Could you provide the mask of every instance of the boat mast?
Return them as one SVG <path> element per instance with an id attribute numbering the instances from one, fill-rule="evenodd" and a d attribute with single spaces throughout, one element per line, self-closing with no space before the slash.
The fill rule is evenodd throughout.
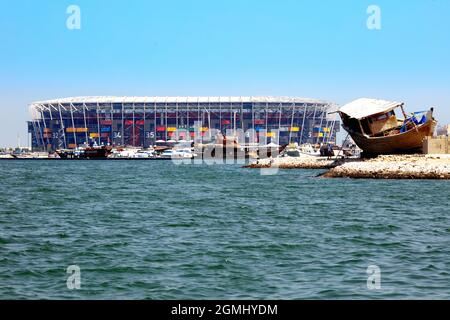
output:
<path id="1" fill-rule="evenodd" d="M 402 112 L 404 116 L 404 120 L 406 123 L 407 117 L 407 115 L 404 109 L 404 103 L 403 103 L 399 105 L 401 106 L 400 107 Z M 417 126 L 415 122 L 413 121 L 412 121 L 415 128 L 417 132 L 419 131 Z"/>

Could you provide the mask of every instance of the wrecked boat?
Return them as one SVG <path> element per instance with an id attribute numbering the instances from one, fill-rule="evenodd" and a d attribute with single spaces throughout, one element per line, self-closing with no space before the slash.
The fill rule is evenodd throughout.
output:
<path id="1" fill-rule="evenodd" d="M 433 135 L 437 122 L 433 117 L 433 107 L 427 111 L 415 112 L 408 115 L 405 111 L 403 102 L 389 101 L 383 100 L 362 98 L 354 101 L 342 107 L 337 111 L 342 119 L 344 129 L 348 132 L 355 142 L 363 151 L 365 155 L 394 154 L 401 154 L 422 153 L 423 141 L 425 137 Z M 396 114 L 397 110 L 401 110 L 403 118 L 398 118 Z"/>

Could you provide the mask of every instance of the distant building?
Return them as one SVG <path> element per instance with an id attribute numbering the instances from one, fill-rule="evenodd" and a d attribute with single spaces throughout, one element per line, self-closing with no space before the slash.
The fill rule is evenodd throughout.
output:
<path id="1" fill-rule="evenodd" d="M 290 142 L 307 143 L 334 143 L 340 126 L 335 114 L 329 116 L 328 112 L 335 110 L 335 105 L 324 101 L 300 98 L 278 97 L 77 97 L 35 102 L 29 106 L 32 119 L 28 123 L 28 130 L 31 136 L 33 150 L 53 150 L 61 148 L 73 148 L 87 142 L 120 146 L 135 146 L 146 147 L 160 140 L 190 140 L 194 133 L 194 124 L 201 122 L 201 130 L 206 131 L 211 128 L 219 130 L 224 134 L 229 130 L 243 130 L 254 129 L 258 139 L 285 145 Z"/>
<path id="2" fill-rule="evenodd" d="M 437 135 L 440 136 L 449 136 L 450 134 L 450 124 L 448 125 L 446 125 L 438 127 L 437 131 Z"/>

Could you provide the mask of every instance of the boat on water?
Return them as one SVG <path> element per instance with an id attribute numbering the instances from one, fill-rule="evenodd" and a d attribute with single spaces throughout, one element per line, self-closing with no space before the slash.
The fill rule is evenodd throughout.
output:
<path id="1" fill-rule="evenodd" d="M 142 159 L 150 158 L 154 158 L 155 157 L 155 153 L 153 149 L 149 149 L 145 150 L 138 150 L 133 156 L 133 158 Z"/>
<path id="2" fill-rule="evenodd" d="M 168 149 L 163 152 L 162 151 L 161 158 L 170 159 L 191 159 L 195 157 L 196 155 L 192 150 L 191 148 L 182 148 L 178 149 Z"/>
<path id="3" fill-rule="evenodd" d="M 196 145 L 196 148 L 204 159 L 213 159 L 211 158 L 233 160 L 249 158 L 270 157 L 272 149 L 276 149 L 271 145 L 264 146 L 264 152 L 260 153 L 261 148 L 263 147 L 258 144 L 252 145 L 253 144 L 242 145 L 238 142 L 239 138 L 235 135 L 229 135 L 227 136 L 219 132 L 209 143 L 200 143 Z"/>
<path id="4" fill-rule="evenodd" d="M 48 158 L 49 153 L 45 152 L 34 152 L 29 149 L 30 148 L 24 147 L 17 147 L 10 153 L 9 154 L 10 157 L 6 157 L 4 158 L 24 159 L 44 159 Z M 2 158 L 1 154 L 0 158 Z"/>
<path id="5" fill-rule="evenodd" d="M 155 155 L 155 150 L 151 147 L 149 148 L 144 149 L 134 148 L 121 148 L 113 149 L 112 153 L 108 157 L 114 159 L 120 158 L 118 159 L 140 159 L 153 158 L 157 155 Z"/>
<path id="6" fill-rule="evenodd" d="M 365 155 L 394 154 L 399 154 L 422 153 L 423 139 L 428 136 L 432 136 L 438 122 L 433 117 L 433 108 L 423 111 L 407 114 L 404 109 L 404 102 L 399 102 L 365 98 L 361 98 L 341 107 L 338 112 L 343 122 L 343 127 L 349 134 L 360 149 L 362 149 Z M 400 110 L 404 118 L 397 117 L 396 111 Z"/>
<path id="7" fill-rule="evenodd" d="M 282 157 L 317 157 L 321 156 L 321 152 L 311 144 L 303 144 L 299 146 L 298 143 L 292 143 L 287 146 L 286 147 L 280 155 Z"/>
<path id="8" fill-rule="evenodd" d="M 57 155 L 62 159 L 107 159 L 112 152 L 112 146 L 94 146 L 90 147 L 81 147 L 74 149 L 66 149 L 56 150 Z"/>
<path id="9" fill-rule="evenodd" d="M 195 157 L 195 155 L 190 148 L 185 148 L 181 149 L 169 149 L 165 151 L 161 154 L 161 158 L 166 159 L 191 159 Z"/>
<path id="10" fill-rule="evenodd" d="M 4 152 L 0 152 L 0 159 L 14 159 L 14 157 L 9 153 Z"/>
<path id="11" fill-rule="evenodd" d="M 32 152 L 30 153 L 24 153 L 19 155 L 15 154 L 11 154 L 11 157 L 15 159 L 47 159 L 49 158 L 49 154 L 46 152 Z"/>

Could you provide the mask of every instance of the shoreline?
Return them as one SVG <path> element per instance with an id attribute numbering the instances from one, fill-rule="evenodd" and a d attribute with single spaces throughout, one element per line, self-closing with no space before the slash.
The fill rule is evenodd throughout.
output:
<path id="1" fill-rule="evenodd" d="M 178 160 L 187 160 L 185 159 L 160 158 L 95 158 L 89 159 L 79 158 L 81 159 L 76 158 L 72 159 L 50 158 L 0 158 L 0 161 L 19 161 L 23 160 L 28 161 L 49 161 L 47 160 L 54 161 L 119 161 L 130 160 L 137 161 L 135 160 L 152 161 L 157 161 Z"/>
<path id="2" fill-rule="evenodd" d="M 332 159 L 328 160 L 327 157 L 301 156 L 303 157 L 286 157 L 270 159 L 271 158 L 262 159 L 252 163 L 244 167 L 245 168 L 257 169 L 266 168 L 293 169 L 331 169 L 341 165 L 346 162 L 355 161 L 360 159 Z"/>
<path id="3" fill-rule="evenodd" d="M 425 179 L 442 180 L 450 180 L 450 159 L 449 155 L 391 155 L 387 156 L 380 156 L 376 158 L 368 160 L 350 163 L 345 163 L 330 170 L 318 176 L 326 178 L 343 178 L 366 179 L 414 179 L 421 180 Z"/>
<path id="4" fill-rule="evenodd" d="M 318 177 L 329 178 L 379 179 L 417 179 L 450 180 L 450 155 L 421 155 L 385 155 L 370 159 L 342 159 L 328 160 L 325 158 L 303 157 L 297 158 L 285 158 L 267 159 L 261 160 L 257 163 L 253 163 L 245 167 L 254 169 L 261 168 L 298 169 L 326 169 L 327 171 L 318 175 Z"/>

